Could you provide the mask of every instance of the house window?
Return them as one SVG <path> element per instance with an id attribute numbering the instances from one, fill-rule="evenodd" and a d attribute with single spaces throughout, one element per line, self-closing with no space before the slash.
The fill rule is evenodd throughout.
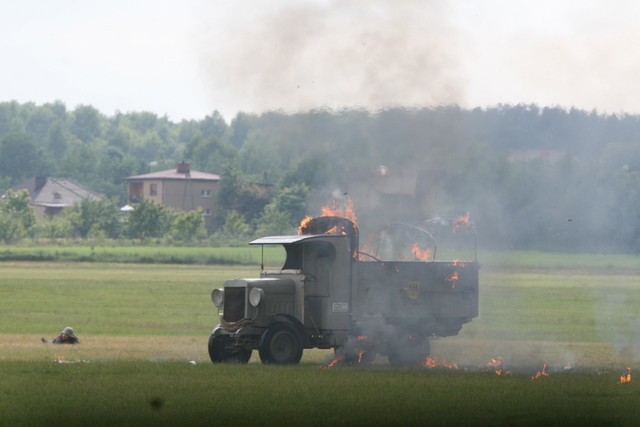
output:
<path id="1" fill-rule="evenodd" d="M 211 190 L 209 189 L 205 189 L 201 190 L 201 197 L 206 198 L 212 197 L 211 196 Z"/>
<path id="2" fill-rule="evenodd" d="M 149 191 L 149 195 L 152 196 L 157 196 L 158 192 L 157 191 L 157 184 L 150 184 Z"/>
<path id="3" fill-rule="evenodd" d="M 205 209 L 204 212 L 204 216 L 211 216 L 211 209 Z"/>

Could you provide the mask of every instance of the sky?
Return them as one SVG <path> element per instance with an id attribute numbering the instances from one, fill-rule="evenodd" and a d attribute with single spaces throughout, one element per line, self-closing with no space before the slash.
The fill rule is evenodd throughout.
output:
<path id="1" fill-rule="evenodd" d="M 106 115 L 146 110 L 176 121 L 187 119 L 199 120 L 217 111 L 229 121 L 239 112 L 254 113 L 275 110 L 291 113 L 316 108 L 332 109 L 363 108 L 373 111 L 391 107 L 419 107 L 456 104 L 464 108 L 486 107 L 507 104 L 572 107 L 612 114 L 640 114 L 640 50 L 635 46 L 640 37 L 640 2 L 629 0 L 475 0 L 209 0 L 57 0 L 0 0 L 0 102 L 10 101 L 42 103 L 61 101 L 71 110 L 80 105 L 92 105 Z"/>

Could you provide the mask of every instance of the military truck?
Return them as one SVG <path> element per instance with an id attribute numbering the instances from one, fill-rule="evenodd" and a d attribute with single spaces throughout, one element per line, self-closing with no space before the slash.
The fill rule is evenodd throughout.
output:
<path id="1" fill-rule="evenodd" d="M 429 353 L 429 339 L 457 335 L 462 325 L 478 315 L 478 264 L 474 256 L 474 261 L 435 261 L 435 254 L 431 260 L 389 261 L 359 252 L 358 227 L 350 220 L 340 217 L 316 217 L 307 222 L 299 235 L 263 237 L 249 243 L 255 245 L 265 245 L 282 245 L 286 253 L 285 265 L 276 269 L 265 268 L 263 259 L 260 278 L 241 278 L 225 281 L 223 288 L 214 289 L 210 297 L 218 310 L 220 321 L 210 335 L 208 349 L 212 362 L 248 363 L 254 349 L 258 351 L 261 361 L 268 364 L 297 364 L 301 359 L 304 349 L 333 349 L 344 354 L 345 360 L 362 360 L 365 353 L 368 361 L 376 355 L 386 356 L 393 365 L 421 362 Z"/>

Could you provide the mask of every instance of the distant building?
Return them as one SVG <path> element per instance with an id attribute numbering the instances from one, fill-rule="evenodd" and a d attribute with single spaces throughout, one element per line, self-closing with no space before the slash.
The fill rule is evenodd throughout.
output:
<path id="1" fill-rule="evenodd" d="M 47 218 L 51 218 L 59 214 L 66 208 L 81 202 L 86 199 L 95 200 L 100 200 L 104 197 L 84 187 L 70 179 L 62 179 L 46 177 L 33 177 L 12 188 L 13 191 L 27 190 L 29 194 L 36 218 L 40 220 Z"/>
<path id="2" fill-rule="evenodd" d="M 190 211 L 202 208 L 204 214 L 206 227 L 209 228 L 213 223 L 213 217 L 215 210 L 216 193 L 220 179 L 219 175 L 191 170 L 189 163 L 181 162 L 173 169 L 146 174 L 128 177 L 128 203 L 134 207 L 138 203 L 144 199 L 166 207 L 184 211 Z"/>

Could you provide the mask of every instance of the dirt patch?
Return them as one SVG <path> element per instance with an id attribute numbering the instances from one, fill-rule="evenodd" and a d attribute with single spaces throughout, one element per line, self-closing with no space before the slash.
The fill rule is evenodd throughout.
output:
<path id="1" fill-rule="evenodd" d="M 48 343 L 43 343 L 40 335 L 0 334 L 0 340 L 5 343 L 0 349 L 0 361 L 8 361 L 12 360 L 23 361 L 40 361 L 45 360 L 70 362 L 100 362 L 124 360 L 169 361 L 178 361 L 202 363 L 210 363 L 207 346 L 209 336 L 80 336 L 81 343 L 76 345 L 59 345 Z M 327 357 L 327 350 L 306 350 L 302 361 L 319 363 Z M 258 352 L 254 350 L 251 362 L 259 362 Z M 50 341 L 52 337 L 44 337 Z"/>

